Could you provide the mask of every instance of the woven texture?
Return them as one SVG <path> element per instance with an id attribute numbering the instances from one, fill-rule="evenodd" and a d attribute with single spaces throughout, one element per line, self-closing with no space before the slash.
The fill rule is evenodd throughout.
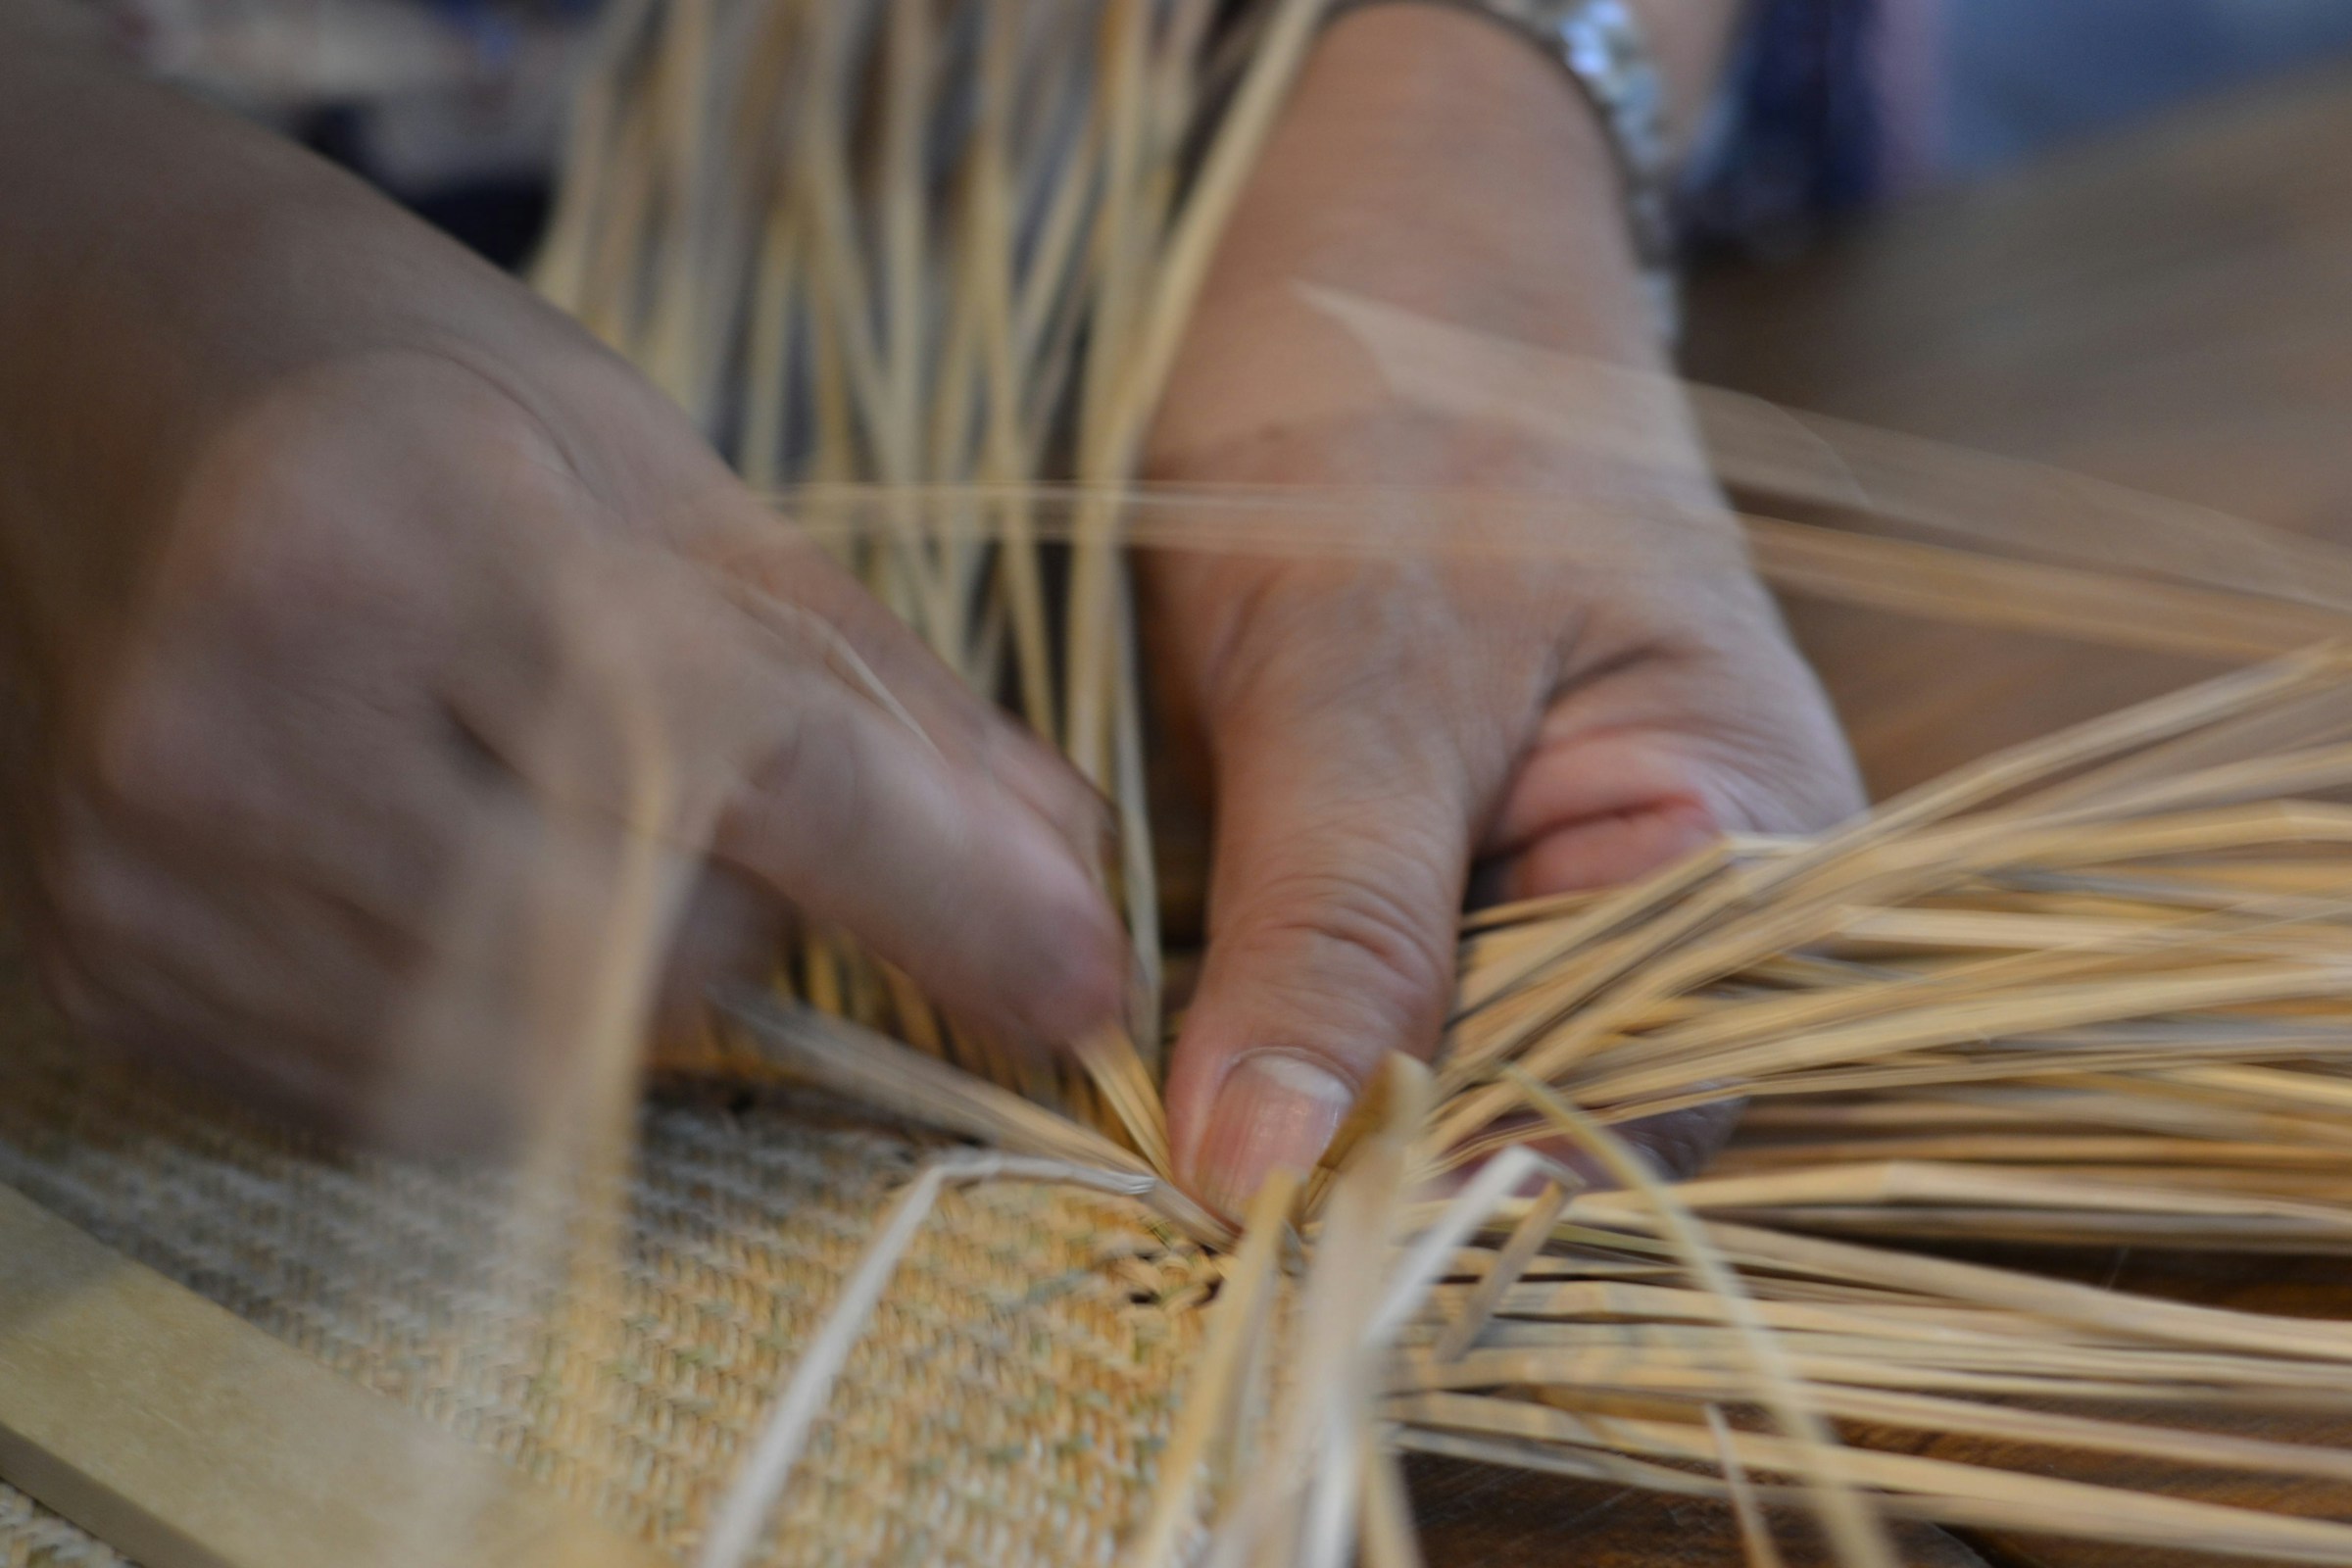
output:
<path id="1" fill-rule="evenodd" d="M 90 1063 L 62 1035 L 0 945 L 0 1182 L 370 1389 L 403 1401 L 675 1557 L 689 1553 L 737 1451 L 825 1312 L 878 1212 L 922 1155 L 921 1140 L 781 1087 L 679 1080 L 660 1084 L 645 1109 L 625 1270 L 590 1333 L 566 1335 L 516 1303 L 532 1294 L 501 1272 L 504 1189 L 482 1173 L 348 1154 Z M 1068 1190 L 998 1183 L 949 1195 L 885 1296 L 776 1514 L 767 1560 L 777 1563 L 1105 1563 L 1145 1503 L 1198 1331 L 1194 1256 L 1166 1245 L 1132 1203 Z M 15 1492 L 0 1487 L 0 1563 L 117 1564 L 121 1559 Z"/>

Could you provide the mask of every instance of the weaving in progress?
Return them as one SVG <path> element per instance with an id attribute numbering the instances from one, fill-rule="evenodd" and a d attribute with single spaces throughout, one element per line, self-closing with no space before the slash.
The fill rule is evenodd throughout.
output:
<path id="1" fill-rule="evenodd" d="M 574 1052 L 511 1161 L 364 1149 L 85 1049 L 32 993 L 28 959 L 0 960 L 0 1561 L 161 1568 L 556 1564 L 1417 1565 L 1425 1559 L 1405 1464 L 1415 1454 L 1726 1504 L 1748 1563 L 1896 1568 L 1919 1523 L 2270 1563 L 2352 1562 L 2352 1320 L 2194 1304 L 2087 1280 L 2052 1260 L 2088 1248 L 2352 1256 L 2352 553 L 2228 518 L 1523 343 L 1304 281 L 1296 293 L 1402 406 L 1602 466 L 1593 489 L 1162 483 L 1147 448 L 1220 239 L 1327 18 L 1322 0 L 617 0 L 581 86 L 536 286 L 673 399 L 771 510 L 778 560 L 817 551 L 891 611 L 962 684 L 1049 741 L 1108 804 L 1095 868 L 1134 952 L 1124 1018 L 1057 1054 L 960 1016 L 836 926 L 806 921 L 643 1060 L 662 950 L 714 809 L 685 796 L 666 724 L 625 659 L 546 735 L 631 831 L 593 898 L 547 886 L 546 1015 Z M 1230 1213 L 1182 1179 L 1169 1064 L 1202 973 L 1204 880 L 1152 653 L 1149 570 L 1272 561 L 1342 583 L 1530 581 L 1570 564 L 1627 602 L 1681 588 L 1638 514 L 1690 582 L 1759 573 L 1782 598 L 2198 662 L 2205 678 L 1900 789 L 1826 831 L 1718 835 L 1617 886 L 1483 898 L 1462 916 L 1439 1051 L 1378 1064 L 1313 1170 L 1278 1169 Z M 964 757 L 890 664 L 780 600 L 771 621 L 933 756 Z M 1645 1130 L 1739 1119 L 1703 1170 L 1664 1169 Z M 1689 405 L 1702 452 L 1610 411 Z M 2213 1498 L 2213 1477 L 2262 1477 L 2276 1504 Z M 1952 1455 L 1950 1437 L 1995 1441 L 2014 1464 Z M 2255 1429 L 2286 1411 L 2309 1441 Z"/>

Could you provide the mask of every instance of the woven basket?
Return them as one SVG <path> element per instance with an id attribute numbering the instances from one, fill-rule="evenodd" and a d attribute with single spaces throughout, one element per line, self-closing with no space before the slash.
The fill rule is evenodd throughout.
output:
<path id="1" fill-rule="evenodd" d="M 864 1119 L 817 1096 L 753 1080 L 664 1079 L 647 1101 L 616 1337 L 571 1336 L 495 1267 L 505 1190 L 482 1173 L 353 1153 L 103 1065 L 64 1038 L 12 954 L 0 960 L 0 1181 L 351 1379 L 495 1452 L 534 1480 L 674 1555 L 687 1553 L 741 1443 L 827 1306 L 879 1210 L 926 1148 L 925 1135 Z M 892 1283 L 778 1511 L 766 1562 L 1066 1564 L 1107 1561 L 1148 1494 L 1197 1332 L 1197 1251 L 1170 1244 L 1134 1202 L 1063 1189 L 994 1182 L 952 1193 Z M 11 1488 L 0 1487 L 0 1562 L 113 1565 L 115 1553 Z"/>

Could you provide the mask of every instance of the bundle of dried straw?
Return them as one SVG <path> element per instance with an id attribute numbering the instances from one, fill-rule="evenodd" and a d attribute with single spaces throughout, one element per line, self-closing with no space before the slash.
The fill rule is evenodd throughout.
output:
<path id="1" fill-rule="evenodd" d="M 1458 1006 L 1434 1068 L 1396 1061 L 1310 1182 L 1271 1184 L 1236 1238 L 1172 1188 L 1156 1090 L 1159 929 L 1125 547 L 1280 538 L 1266 517 L 1353 514 L 1346 498 L 1155 497 L 1124 488 L 1218 229 L 1317 24 L 1317 0 L 1276 0 L 1223 31 L 1206 0 L 675 0 L 623 6 L 582 109 L 543 284 L 696 413 L 755 485 L 803 485 L 784 500 L 981 691 L 1004 694 L 1115 799 L 1126 833 L 1116 883 L 1155 987 L 1151 1017 L 1065 1072 L 1004 1055 L 947 1026 L 903 981 L 822 935 L 784 964 L 789 1001 L 745 1002 L 760 1047 L 829 1087 L 995 1146 L 937 1161 L 901 1198 L 793 1378 L 704 1545 L 710 1568 L 744 1561 L 861 1324 L 943 1186 L 996 1180 L 1072 1182 L 1144 1195 L 1201 1244 L 1217 1288 L 1149 1515 L 1123 1549 L 1129 1565 L 1416 1560 L 1395 1455 L 1409 1448 L 1730 1499 L 1760 1564 L 1776 1561 L 1763 1505 L 1798 1500 L 1855 1568 L 1892 1563 L 1886 1519 L 1912 1517 L 2310 1562 L 2352 1562 L 2352 1527 L 1841 1443 L 1854 1430 L 1984 1434 L 2041 1450 L 2352 1481 L 2344 1452 L 2201 1430 L 2214 1412 L 2352 1408 L 2352 1325 L 2169 1304 L 1893 1245 L 2000 1242 L 2352 1251 L 2352 667 L 2325 646 L 2352 624 L 2352 571 L 2321 550 L 2074 487 L 2074 528 L 2043 534 L 2047 478 L 1702 396 L 1717 462 L 1744 496 L 1865 512 L 1886 526 L 1863 534 L 1759 515 L 1749 536 L 1765 569 L 1790 590 L 2249 663 L 2205 685 L 1985 760 L 1816 840 L 1728 842 L 1626 890 L 1487 909 L 1464 923 Z M 1748 1131 L 1711 1175 L 1663 1187 L 1611 1129 L 1639 1116 L 1744 1097 Z M 1577 1148 L 1620 1185 L 1593 1191 L 1525 1140 Z M 1294 528 L 1286 548 L 1379 547 Z M 2116 571 L 2115 524 L 2130 525 L 2134 571 Z"/>

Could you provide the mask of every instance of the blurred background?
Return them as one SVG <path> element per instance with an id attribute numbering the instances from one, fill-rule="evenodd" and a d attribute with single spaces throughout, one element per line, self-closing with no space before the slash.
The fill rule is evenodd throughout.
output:
<path id="1" fill-rule="evenodd" d="M 1750 34 L 1687 203 L 1693 249 L 1683 361 L 1692 378 L 1999 460 L 2029 463 L 2343 545 L 2352 543 L 2352 0 L 1750 0 Z M 501 263 L 519 264 L 537 236 L 563 133 L 566 88 L 591 42 L 598 0 L 87 0 L 92 21 L 150 69 L 270 120 L 362 172 Z M 1833 694 L 1878 791 L 1913 783 L 1997 745 L 2103 711 L 2209 672 L 2171 662 L 1798 605 L 1788 607 L 1801 641 L 1832 673 Z"/>
<path id="2" fill-rule="evenodd" d="M 1995 506 L 1982 480 L 2004 470 L 2050 504 L 2034 524 L 2053 545 L 2099 513 L 2238 518 L 2340 547 L 2352 545 L 2352 6 L 2337 0 L 1885 0 L 1858 41 L 1871 97 L 1842 131 L 1872 157 L 1781 234 L 1755 228 L 1693 272 L 1683 363 L 1691 378 L 1940 445 L 1918 468 L 1963 508 Z M 2211 669 L 2022 635 L 1902 625 L 1899 619 L 1796 603 L 1788 607 L 1801 642 L 1824 669 L 1875 789 L 1902 788 L 1982 752 L 2164 690 Z M 2107 536 L 2119 565 L 2134 565 L 2128 526 Z"/>
<path id="3" fill-rule="evenodd" d="M 2080 138 L 2119 128 L 2172 106 L 2334 58 L 2352 56 L 2352 7 L 2335 0 L 1909 0 L 1919 18 L 1909 24 L 1931 60 L 1926 140 L 1931 178 L 1981 178 Z"/>
<path id="4" fill-rule="evenodd" d="M 368 173 L 504 260 L 526 248 L 540 210 L 540 184 L 560 139 L 564 94 L 598 0 L 90 0 L 121 44 L 154 70 L 278 122 Z M 1848 53 L 1851 73 L 1868 81 L 1869 168 L 1848 172 L 1841 197 L 1878 199 L 1995 176 L 2086 138 L 2115 133 L 2165 111 L 2352 56 L 2352 7 L 2341 0 L 1763 0 L 1785 43 L 1801 53 Z M 1776 231 L 1765 248 L 1788 250 L 1791 236 Z"/>

